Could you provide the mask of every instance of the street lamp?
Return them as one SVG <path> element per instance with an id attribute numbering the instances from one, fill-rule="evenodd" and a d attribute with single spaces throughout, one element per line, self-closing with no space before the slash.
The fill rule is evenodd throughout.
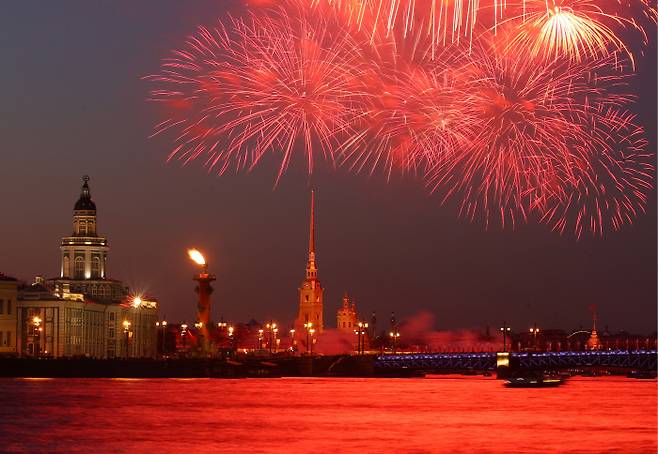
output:
<path id="1" fill-rule="evenodd" d="M 270 354 L 272 354 L 278 331 L 277 324 L 271 321 L 269 322 L 271 323 L 266 324 L 266 328 L 268 329 L 269 335 L 269 350 Z"/>
<path id="2" fill-rule="evenodd" d="M 307 340 L 306 346 L 307 352 L 308 353 L 310 352 L 312 355 L 312 347 L 310 344 L 310 340 L 312 332 L 314 332 L 313 327 L 312 329 L 313 324 L 310 322 L 308 322 L 303 325 L 306 330 Z"/>
<path id="3" fill-rule="evenodd" d="M 368 323 L 358 322 L 357 326 L 357 330 L 354 331 L 357 335 L 357 350 L 358 354 L 363 354 L 365 350 L 365 336 L 367 332 Z"/>
<path id="4" fill-rule="evenodd" d="M 539 350 L 538 349 L 537 337 L 540 330 L 537 327 L 536 322 L 535 322 L 533 327 L 529 329 L 529 331 L 534 337 L 534 342 L 535 350 Z"/>
<path id="5" fill-rule="evenodd" d="M 131 322 L 127 320 L 124 320 L 122 324 L 123 325 L 125 341 L 125 357 L 128 358 L 129 356 L 129 337 Z"/>
<path id="6" fill-rule="evenodd" d="M 259 340 L 258 348 L 260 351 L 263 347 L 263 329 L 259 329 L 258 332 L 258 342 Z"/>
<path id="7" fill-rule="evenodd" d="M 228 326 L 227 331 L 228 336 L 229 340 L 229 347 L 232 349 L 237 349 L 236 342 L 235 343 L 236 340 L 234 336 L 234 327 L 232 326 Z"/>
<path id="8" fill-rule="evenodd" d="M 166 330 L 167 322 L 168 321 L 164 320 L 161 322 L 156 322 L 156 327 L 162 327 L 162 331 L 161 350 L 161 355 L 165 357 L 165 346 Z"/>
<path id="9" fill-rule="evenodd" d="M 315 331 L 314 327 L 313 329 L 312 327 L 309 331 L 311 337 L 310 350 L 310 354 L 313 355 L 313 344 L 315 343 L 315 339 L 313 338 Z"/>
<path id="10" fill-rule="evenodd" d="M 184 324 L 181 325 L 181 335 L 183 342 L 183 348 L 185 354 L 186 348 L 186 342 L 188 331 L 188 325 L 184 323 Z"/>
<path id="11" fill-rule="evenodd" d="M 293 353 L 295 350 L 295 329 L 290 329 L 289 334 L 290 332 L 291 341 L 291 345 L 290 349 Z"/>
<path id="12" fill-rule="evenodd" d="M 40 350 L 40 335 L 43 329 L 41 326 L 42 319 L 38 316 L 34 316 L 32 320 L 33 326 L 33 330 L 34 342 L 33 340 L 34 349 L 33 353 L 35 356 L 39 356 Z"/>
<path id="13" fill-rule="evenodd" d="M 397 345 L 398 340 L 400 336 L 400 333 L 396 331 L 391 331 L 389 334 L 393 342 L 393 353 L 395 353 Z"/>
<path id="14" fill-rule="evenodd" d="M 506 321 L 504 321 L 503 325 L 504 326 L 500 328 L 500 330 L 503 334 L 503 351 L 506 352 L 506 338 L 511 329 L 508 325 L 507 327 Z"/>

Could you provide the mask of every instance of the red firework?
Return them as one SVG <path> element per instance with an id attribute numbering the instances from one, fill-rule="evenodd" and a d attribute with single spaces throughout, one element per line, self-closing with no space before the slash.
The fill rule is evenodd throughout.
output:
<path id="1" fill-rule="evenodd" d="M 649 193 L 652 189 L 655 176 L 654 156 L 646 151 L 647 142 L 642 129 L 634 124 L 632 115 L 613 109 L 608 109 L 591 118 L 597 124 L 590 124 L 591 131 L 595 138 L 596 148 L 587 161 L 574 162 L 568 171 L 573 176 L 567 180 L 565 185 L 560 185 L 553 188 L 541 220 L 561 233 L 572 231 L 579 239 L 586 231 L 601 237 L 607 230 L 618 231 L 622 226 L 632 224 L 639 214 L 645 213 Z"/>
<path id="2" fill-rule="evenodd" d="M 550 202 L 566 201 L 564 194 L 592 177 L 586 173 L 595 171 L 592 162 L 603 163 L 610 161 L 605 155 L 606 143 L 627 140 L 617 134 L 612 106 L 621 106 L 630 99 L 617 88 L 623 83 L 623 75 L 613 72 L 604 77 L 598 75 L 615 59 L 591 61 L 575 64 L 563 61 L 538 62 L 523 55 L 504 52 L 494 44 L 475 49 L 470 55 L 470 62 L 462 67 L 461 72 L 464 77 L 462 109 L 469 121 L 469 146 L 439 160 L 427 177 L 433 191 L 444 193 L 444 200 L 456 196 L 460 199 L 460 214 L 472 220 L 481 216 L 487 222 L 498 217 L 502 225 L 527 220 L 531 213 L 545 214 Z"/>
<path id="3" fill-rule="evenodd" d="M 362 47 L 363 57 L 368 63 L 362 72 L 360 92 L 364 94 L 360 105 L 362 112 L 356 124 L 357 128 L 343 142 L 341 148 L 343 160 L 351 169 L 371 173 L 381 167 L 388 175 L 395 169 L 416 173 L 423 172 L 444 154 L 451 154 L 455 148 L 461 148 L 470 139 L 462 135 L 464 115 L 459 106 L 460 95 L 455 73 L 437 59 L 432 59 L 422 35 L 418 35 L 416 41 L 389 39 L 380 45 Z"/>
<path id="4" fill-rule="evenodd" d="M 267 154 L 280 158 L 277 182 L 296 152 L 306 157 L 309 173 L 317 156 L 343 164 L 354 170 L 371 173 L 383 169 L 388 176 L 395 169 L 420 174 L 444 200 L 457 200 L 461 215 L 470 219 L 499 220 L 503 226 L 536 218 L 558 232 L 572 232 L 580 238 L 587 230 L 598 236 L 632 222 L 645 208 L 654 180 L 653 153 L 647 152 L 643 132 L 625 110 L 632 98 L 624 87 L 633 52 L 615 34 L 635 23 L 585 0 L 555 0 L 550 8 L 529 0 L 515 4 L 494 0 L 494 21 L 473 33 L 479 3 L 430 0 L 286 0 L 281 8 L 264 10 L 245 19 L 232 19 L 214 29 L 202 28 L 165 62 L 159 74 L 146 78 L 157 85 L 150 98 L 166 107 L 167 119 L 156 126 L 155 134 L 173 134 L 175 145 L 169 157 L 187 162 L 199 159 L 216 172 L 253 167 Z M 468 21 L 453 15 L 460 27 L 438 22 L 433 13 L 451 7 L 470 10 Z M 655 10 L 638 0 L 649 18 L 655 20 Z M 454 33 L 468 37 L 467 43 L 454 38 Z"/>
<path id="5" fill-rule="evenodd" d="M 281 160 L 278 178 L 285 171 L 297 146 L 301 143 L 311 172 L 316 148 L 327 158 L 333 162 L 336 133 L 349 129 L 356 114 L 354 89 L 357 70 L 355 48 L 347 34 L 328 26 L 325 20 L 289 16 L 280 11 L 244 20 L 234 19 L 214 29 L 200 28 L 197 34 L 189 38 L 185 47 L 163 63 L 161 73 L 147 78 L 163 87 L 151 92 L 151 100 L 165 103 L 174 110 L 172 115 L 156 127 L 155 135 L 165 132 L 176 132 L 176 146 L 169 156 L 188 162 L 203 156 L 206 166 L 222 174 L 233 165 L 238 169 L 255 165 L 268 151 L 279 155 Z"/>

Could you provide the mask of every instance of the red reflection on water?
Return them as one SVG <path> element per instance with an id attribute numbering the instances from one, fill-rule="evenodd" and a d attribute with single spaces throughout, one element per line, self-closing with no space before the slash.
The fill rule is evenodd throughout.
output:
<path id="1" fill-rule="evenodd" d="M 452 377 L 438 379 L 299 379 L 195 380 L 159 379 L 148 380 L 62 379 L 39 381 L 0 379 L 0 450 L 7 451 L 175 451 L 281 451 L 284 447 L 292 453 L 331 448 L 337 451 L 460 452 L 657 452 L 656 382 L 621 378 L 574 378 L 558 389 L 506 389 L 502 382 L 490 378 Z"/>

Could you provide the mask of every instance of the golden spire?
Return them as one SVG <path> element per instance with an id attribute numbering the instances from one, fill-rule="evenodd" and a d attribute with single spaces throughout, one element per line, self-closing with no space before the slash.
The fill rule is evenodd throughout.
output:
<path id="1" fill-rule="evenodd" d="M 308 261 L 306 269 L 306 279 L 317 279 L 317 270 L 315 262 L 315 243 L 314 220 L 315 209 L 314 206 L 314 192 L 312 189 L 311 196 L 311 203 L 310 220 L 309 231 L 310 229 L 309 238 L 309 254 Z"/>

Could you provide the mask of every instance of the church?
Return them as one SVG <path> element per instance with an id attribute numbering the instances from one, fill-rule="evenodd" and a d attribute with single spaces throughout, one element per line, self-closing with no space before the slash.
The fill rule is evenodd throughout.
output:
<path id="1" fill-rule="evenodd" d="M 323 302 L 324 290 L 318 278 L 318 269 L 316 261 L 315 236 L 315 201 L 314 192 L 312 190 L 309 229 L 309 253 L 306 267 L 305 278 L 299 290 L 298 314 L 295 323 L 295 329 L 302 333 L 311 326 L 315 333 L 321 334 L 325 328 L 323 314 L 324 307 Z M 353 334 L 357 324 L 357 311 L 355 303 L 346 294 L 337 312 L 337 330 Z"/>

